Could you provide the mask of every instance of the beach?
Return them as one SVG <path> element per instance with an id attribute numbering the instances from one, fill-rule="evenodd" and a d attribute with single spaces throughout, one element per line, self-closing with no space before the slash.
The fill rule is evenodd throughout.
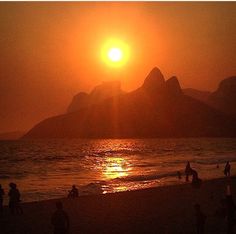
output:
<path id="1" fill-rule="evenodd" d="M 203 212 L 207 215 L 206 226 L 206 233 L 226 233 L 226 220 L 215 215 L 215 211 L 219 208 L 221 199 L 225 197 L 226 191 L 226 185 L 230 182 L 233 198 L 236 193 L 236 177 L 229 179 L 225 178 L 203 181 L 201 188 L 193 188 L 190 183 L 153 188 L 134 191 L 129 191 L 110 194 L 87 196 L 83 196 L 73 199 L 64 198 L 60 199 L 70 219 L 70 233 L 76 234 L 103 233 L 171 233 L 186 234 L 195 233 L 195 227 L 194 204 L 199 203 Z M 24 215 L 10 215 L 8 207 L 4 207 L 4 211 L 0 219 L 1 234 L 46 234 L 53 233 L 53 228 L 50 222 L 51 216 L 55 209 L 55 203 L 57 199 L 26 203 L 22 204 Z"/>

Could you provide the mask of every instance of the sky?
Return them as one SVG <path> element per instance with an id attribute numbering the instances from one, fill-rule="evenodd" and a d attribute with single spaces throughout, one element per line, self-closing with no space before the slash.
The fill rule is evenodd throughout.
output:
<path id="1" fill-rule="evenodd" d="M 151 69 L 156 66 L 161 70 L 166 79 L 174 75 L 178 77 L 182 88 L 190 87 L 202 90 L 214 91 L 222 79 L 236 74 L 236 2 L 110 2 L 34 2 L 20 3 L 0 2 L 0 132 L 20 130 L 27 130 L 40 121 L 51 116 L 65 113 L 67 107 L 75 94 L 82 91 L 90 92 L 93 87 L 104 81 L 120 80 L 124 91 L 132 91 L 140 86 Z M 129 47 L 129 57 L 122 66 L 117 67 L 109 66 L 101 56 L 101 51 L 107 41 L 116 39 L 123 42 Z"/>

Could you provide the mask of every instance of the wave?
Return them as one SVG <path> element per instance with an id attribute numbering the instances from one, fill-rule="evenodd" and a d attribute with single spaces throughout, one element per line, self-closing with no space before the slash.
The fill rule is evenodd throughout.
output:
<path id="1" fill-rule="evenodd" d="M 167 172 L 169 173 L 157 174 L 143 175 L 139 175 L 123 177 L 115 179 L 116 180 L 122 181 L 125 182 L 131 182 L 144 181 L 155 180 L 164 178 L 169 177 L 175 177 L 177 176 L 177 172 Z"/>

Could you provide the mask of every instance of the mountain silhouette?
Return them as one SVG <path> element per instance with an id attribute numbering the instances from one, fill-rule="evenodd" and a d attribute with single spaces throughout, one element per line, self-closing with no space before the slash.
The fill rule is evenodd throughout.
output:
<path id="1" fill-rule="evenodd" d="M 77 111 L 81 109 L 82 108 L 92 105 L 97 104 L 102 101 L 108 98 L 118 96 L 124 94 L 124 91 L 121 90 L 121 85 L 119 81 L 111 81 L 107 82 L 104 82 L 100 85 L 96 86 L 91 92 L 90 94 L 83 92 L 78 93 L 73 99 L 67 110 L 68 113 Z"/>
<path id="2" fill-rule="evenodd" d="M 223 112 L 229 115 L 231 115 L 236 116 L 236 104 L 235 106 L 236 100 L 236 77 L 234 76 L 225 79 L 221 81 L 218 88 L 215 92 L 210 93 L 212 92 L 201 91 L 194 89 L 185 89 L 183 90 L 185 94 L 201 101 L 202 101 L 210 106 Z"/>
<path id="3" fill-rule="evenodd" d="M 185 88 L 187 89 L 183 89 L 184 94 L 185 94 L 193 98 L 207 103 L 207 101 L 209 97 L 211 94 L 211 92 L 207 91 L 203 91 L 191 88 Z"/>
<path id="4" fill-rule="evenodd" d="M 207 101 L 208 104 L 230 115 L 232 115 L 236 116 L 236 77 L 234 76 L 235 77 L 230 77 L 221 81 L 217 90 L 210 95 Z"/>
<path id="5" fill-rule="evenodd" d="M 235 119 L 208 105 L 184 94 L 176 77 L 172 77 L 166 81 L 162 73 L 158 68 L 154 68 L 148 75 L 141 87 L 129 93 L 124 93 L 119 89 L 118 95 L 114 95 L 108 96 L 101 91 L 98 92 L 101 99 L 98 101 L 90 101 L 93 92 L 89 94 L 80 94 L 81 97 L 77 98 L 75 108 L 68 113 L 50 118 L 42 121 L 32 128 L 23 138 L 140 138 L 163 137 L 217 137 L 236 136 L 236 131 Z"/>

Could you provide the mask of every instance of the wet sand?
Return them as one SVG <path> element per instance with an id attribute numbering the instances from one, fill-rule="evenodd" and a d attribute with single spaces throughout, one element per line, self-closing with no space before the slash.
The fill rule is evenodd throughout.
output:
<path id="1" fill-rule="evenodd" d="M 172 233 L 181 234 L 195 233 L 195 227 L 194 210 L 193 205 L 197 202 L 201 204 L 202 210 L 207 216 L 206 227 L 206 233 L 222 234 L 226 232 L 226 221 L 215 216 L 214 214 L 220 203 L 220 199 L 225 197 L 226 185 L 228 180 L 224 178 L 214 180 L 204 181 L 200 189 L 193 188 L 190 184 L 176 185 L 135 191 L 93 196 L 84 196 L 74 199 L 68 199 L 66 198 L 60 199 L 63 203 L 65 209 L 70 217 L 71 229 L 70 234 L 111 233 L 154 233 L 162 234 Z M 53 233 L 52 227 L 50 223 L 50 219 L 51 215 L 55 209 L 55 200 L 48 200 L 46 201 L 34 202 L 22 204 L 24 211 L 23 215 L 14 216 L 10 215 L 7 207 L 4 208 L 4 213 L 0 218 L 0 234 L 44 234 Z M 231 178 L 230 182 L 233 194 L 236 200 L 236 178 Z"/>

